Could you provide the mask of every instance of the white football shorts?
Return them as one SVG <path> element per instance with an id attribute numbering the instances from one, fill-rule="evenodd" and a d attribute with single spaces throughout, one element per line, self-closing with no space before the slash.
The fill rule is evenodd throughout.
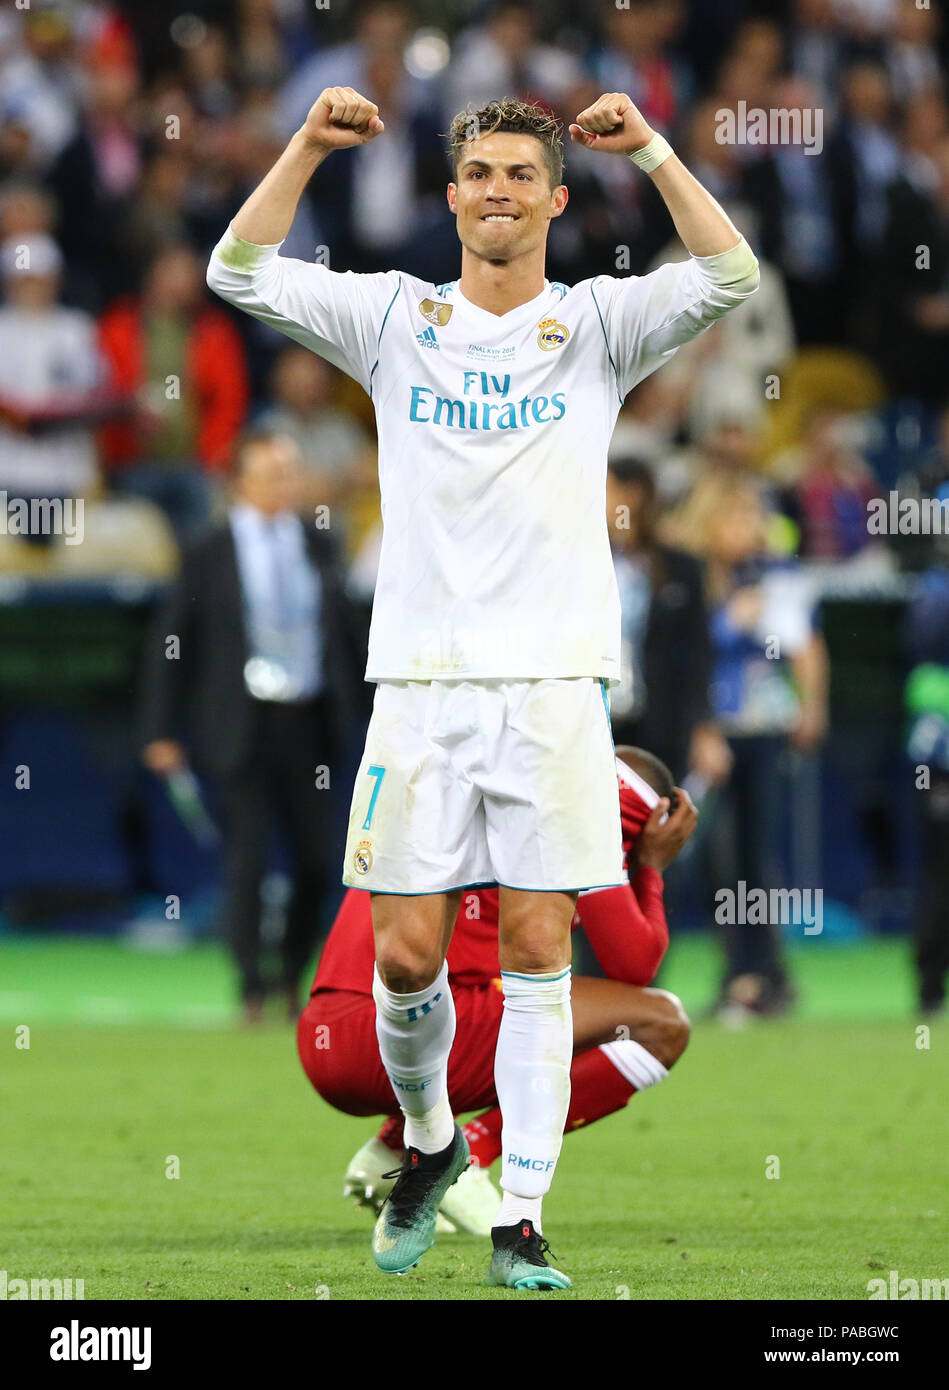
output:
<path id="1" fill-rule="evenodd" d="M 569 891 L 625 883 L 616 768 L 605 685 L 597 677 L 523 680 L 391 681 L 378 683 L 364 754 L 354 787 L 344 863 L 343 884 L 382 893 L 414 895 L 492 883 L 534 891 Z"/>

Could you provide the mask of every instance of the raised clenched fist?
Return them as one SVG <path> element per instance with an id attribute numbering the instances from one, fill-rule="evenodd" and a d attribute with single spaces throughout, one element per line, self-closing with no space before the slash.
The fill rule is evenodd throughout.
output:
<path id="1" fill-rule="evenodd" d="M 366 143 L 385 130 L 376 105 L 350 87 L 331 87 L 324 90 L 313 105 L 302 128 L 302 134 L 312 146 L 329 150 L 355 147 Z"/>
<path id="2" fill-rule="evenodd" d="M 654 133 L 627 94 L 614 92 L 602 95 L 595 103 L 580 113 L 569 127 L 569 133 L 572 140 L 591 149 L 612 153 L 630 154 L 648 144 Z"/>

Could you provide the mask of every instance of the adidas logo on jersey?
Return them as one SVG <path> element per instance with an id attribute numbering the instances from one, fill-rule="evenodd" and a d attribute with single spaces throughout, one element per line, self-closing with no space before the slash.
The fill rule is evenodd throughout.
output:
<path id="1" fill-rule="evenodd" d="M 433 328 L 429 327 L 423 332 L 416 335 L 417 340 L 420 345 L 424 347 L 439 351 L 440 347 Z"/>

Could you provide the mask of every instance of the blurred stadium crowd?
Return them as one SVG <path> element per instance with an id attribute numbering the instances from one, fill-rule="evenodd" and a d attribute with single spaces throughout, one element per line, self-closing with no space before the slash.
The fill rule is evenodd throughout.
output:
<path id="1" fill-rule="evenodd" d="M 949 29 L 935 0 L 720 0 L 546 0 L 543 4 L 408 0 L 223 0 L 154 6 L 91 0 L 33 0 L 0 16 L 0 646 L 0 698 L 9 748 L 46 700 L 42 672 L 23 677 L 54 594 L 86 617 L 134 601 L 147 611 L 173 582 L 181 551 L 225 515 L 233 497 L 235 445 L 249 423 L 294 438 L 300 454 L 300 510 L 325 506 L 358 635 L 371 599 L 380 528 L 371 406 L 356 386 L 313 355 L 213 300 L 203 282 L 209 251 L 325 85 L 350 84 L 380 105 L 386 137 L 319 169 L 283 252 L 342 270 L 403 269 L 437 282 L 457 276 L 459 247 L 446 205 L 444 133 L 455 110 L 506 93 L 541 101 L 567 123 L 603 91 L 625 90 L 739 225 L 761 260 L 761 291 L 630 394 L 613 435 L 608 513 L 623 603 L 626 683 L 613 694 L 616 738 L 652 747 L 709 807 L 702 839 L 672 888 L 686 918 L 710 922 L 708 884 L 822 886 L 839 911 L 825 913 L 826 933 L 915 928 L 922 1003 L 938 1008 L 949 963 L 949 541 L 922 528 L 867 525 L 872 498 L 949 499 Z M 639 274 L 685 253 L 651 184 L 631 163 L 567 147 L 569 210 L 550 230 L 548 277 L 572 282 L 598 274 Z M 778 930 L 731 929 L 721 1003 L 776 1011 L 792 998 Z M 821 143 L 722 141 L 721 112 L 819 113 Z M 28 922 L 40 880 L 27 852 L 13 853 L 22 805 L 4 793 L 0 822 L 10 830 L 0 884 L 8 912 Z M 83 543 L 10 525 L 15 499 L 83 498 Z M 135 734 L 118 750 L 89 757 L 112 770 L 115 805 L 127 810 Z M 103 877 L 126 894 L 162 876 L 128 862 Z M 62 884 L 91 883 L 102 855 L 90 840 L 82 864 L 61 871 Z M 37 831 L 48 884 L 51 840 L 85 844 L 72 819 L 57 836 Z M 137 695 L 119 663 L 112 704 L 130 715 Z"/>

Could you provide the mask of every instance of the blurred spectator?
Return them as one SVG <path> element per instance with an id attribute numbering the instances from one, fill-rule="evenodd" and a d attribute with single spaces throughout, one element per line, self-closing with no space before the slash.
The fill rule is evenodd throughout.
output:
<path id="1" fill-rule="evenodd" d="M 37 183 L 11 180 L 0 186 L 0 242 L 16 237 L 24 238 L 37 234 L 54 234 L 56 217 L 55 201 L 47 190 Z"/>
<path id="2" fill-rule="evenodd" d="M 106 428 L 103 440 L 115 490 L 121 493 L 147 497 L 165 510 L 179 539 L 191 539 L 206 525 L 211 505 L 211 478 L 228 469 L 233 444 L 245 418 L 249 392 L 241 338 L 227 315 L 207 302 L 202 264 L 190 249 L 179 245 L 160 252 L 149 269 L 140 298 L 121 299 L 108 310 L 100 323 L 100 337 L 116 386 L 138 402 L 140 409 L 136 422 Z"/>
<path id="3" fill-rule="evenodd" d="M 0 313 L 0 487 L 12 497 L 74 497 L 86 495 L 97 485 L 97 464 L 94 436 L 88 422 L 94 415 L 105 372 L 97 347 L 94 321 L 83 312 L 62 306 L 58 301 L 62 263 L 59 247 L 47 234 L 9 236 L 0 247 L 0 265 L 5 301 Z"/>
<path id="4" fill-rule="evenodd" d="M 849 239 L 861 260 L 861 270 L 877 254 L 885 235 L 887 220 L 887 189 L 901 169 L 901 151 L 893 129 L 892 95 L 885 68 L 875 63 L 863 61 L 850 67 L 844 75 L 844 101 L 841 119 L 834 133 L 829 153 L 835 158 L 838 172 L 847 175 L 851 185 L 848 189 Z"/>
<path id="5" fill-rule="evenodd" d="M 178 153 L 161 151 L 146 161 L 142 169 L 136 197 L 118 217 L 115 235 L 116 248 L 125 265 L 136 271 L 149 264 L 165 246 L 183 243 L 191 239 L 192 228 L 186 203 L 191 171 L 189 161 Z"/>
<path id="6" fill-rule="evenodd" d="M 839 276 L 845 292 L 848 317 L 844 327 L 846 338 L 855 345 L 871 350 L 878 329 L 874 321 L 874 279 L 889 272 L 881 257 L 888 224 L 888 190 L 901 170 L 902 154 L 894 131 L 892 95 L 887 70 L 881 64 L 864 60 L 853 64 L 844 74 L 844 94 L 840 122 L 828 137 L 825 157 L 837 192 L 843 260 Z M 836 338 L 841 337 L 841 325 L 837 326 Z"/>
<path id="7" fill-rule="evenodd" d="M 719 202 L 733 201 L 740 197 L 743 167 L 735 145 L 717 138 L 719 127 L 717 116 L 721 103 L 721 96 L 700 102 L 690 114 L 687 137 L 683 145 L 683 154 L 690 170 Z M 754 242 L 754 236 L 750 233 L 750 240 Z"/>
<path id="8" fill-rule="evenodd" d="M 710 831 L 715 887 L 743 882 L 770 892 L 787 881 L 780 859 L 788 780 L 787 749 L 811 750 L 821 745 L 827 726 L 826 650 L 813 624 L 810 595 L 791 570 L 770 561 L 766 547 L 767 520 L 757 488 L 748 481 L 715 473 L 699 481 L 680 511 L 669 519 L 668 535 L 705 560 L 714 652 L 711 697 L 712 713 L 726 734 L 733 761 L 731 775 L 722 792 Z M 778 922 L 731 924 L 724 932 L 726 963 L 720 993 L 720 1006 L 764 1013 L 780 1012 L 791 1002 L 792 992 L 783 958 Z"/>
<path id="9" fill-rule="evenodd" d="M 737 112 L 739 101 L 746 103 L 746 109 L 768 109 L 772 104 L 774 86 L 780 75 L 780 68 L 775 66 L 773 55 L 759 44 L 740 42 L 740 35 L 726 52 L 717 72 L 709 103 L 717 113 L 719 109 Z M 735 150 L 738 159 L 744 164 L 757 161 L 767 155 L 767 146 L 738 143 Z"/>
<path id="10" fill-rule="evenodd" d="M 800 141 L 768 146 L 766 157 L 756 160 L 746 173 L 745 192 L 759 214 L 760 251 L 780 268 L 785 279 L 798 339 L 803 343 L 837 342 L 847 312 L 847 224 L 846 189 L 830 160 L 828 148 L 822 153 Z M 823 111 L 822 93 L 797 75 L 776 82 L 771 94 L 771 107 L 790 112 L 790 120 L 798 122 L 803 133 L 807 114 Z"/>
<path id="11" fill-rule="evenodd" d="M 917 158 L 904 161 L 901 175 L 891 188 L 884 262 L 887 274 L 882 279 L 883 322 L 885 327 L 882 354 L 889 381 L 894 390 L 911 394 L 935 405 L 945 401 L 947 393 L 945 362 L 949 361 L 949 134 L 943 133 L 930 155 L 920 152 Z"/>
<path id="12" fill-rule="evenodd" d="M 652 374 L 632 389 L 620 410 L 610 443 L 609 458 L 613 459 L 628 455 L 642 459 L 658 472 L 659 459 L 670 452 L 673 441 L 682 429 L 688 404 L 688 383 L 676 382 L 671 388 L 667 383 L 667 371 Z"/>
<path id="13" fill-rule="evenodd" d="M 939 63 L 938 44 L 943 17 L 936 5 L 899 4 L 894 6 L 892 31 L 885 52 L 885 59 L 897 99 L 905 102 L 929 92 L 938 92 L 942 82 Z"/>
<path id="14" fill-rule="evenodd" d="M 741 416 L 753 422 L 761 415 L 765 398 L 766 378 L 781 371 L 792 357 L 795 346 L 794 326 L 782 276 L 766 258 L 759 256 L 760 285 L 756 295 L 680 349 L 661 373 L 667 391 L 680 391 L 693 431 L 703 429 L 709 407 L 716 409 L 723 398 L 741 401 Z M 686 260 L 687 252 L 677 237 L 662 248 L 649 267 L 650 271 L 667 262 Z M 747 229 L 747 238 L 754 245 L 754 216 L 750 209 L 731 207 L 725 210 Z"/>
<path id="15" fill-rule="evenodd" d="M 792 71 L 807 81 L 819 96 L 819 102 L 825 112 L 825 118 L 830 125 L 836 116 L 837 76 L 847 51 L 847 42 L 834 7 L 834 0 L 791 0 L 790 53 Z"/>
<path id="16" fill-rule="evenodd" d="M 222 28 L 205 24 L 195 36 L 195 40 L 185 47 L 180 70 L 197 115 L 215 119 L 225 117 L 232 111 L 237 99 L 233 49 Z"/>
<path id="17" fill-rule="evenodd" d="M 293 438 L 300 452 L 304 470 L 304 504 L 308 507 L 322 503 L 333 506 L 345 503 L 361 456 L 370 444 L 369 434 L 353 417 L 332 405 L 333 368 L 323 359 L 303 347 L 290 346 L 281 353 L 273 370 L 271 384 L 274 404 L 260 416 L 259 425 L 277 434 L 286 434 Z"/>
<path id="18" fill-rule="evenodd" d="M 334 167 L 328 163 L 318 169 L 307 190 L 322 243 L 328 246 L 332 263 L 344 255 L 349 269 L 369 271 L 398 267 L 430 277 L 439 273 L 432 265 L 434 249 L 428 236 L 419 244 L 423 219 L 432 212 L 443 223 L 451 224 L 444 197 L 448 177 L 440 115 L 436 107 L 417 104 L 400 49 L 381 51 L 372 48 L 364 54 L 364 90 L 384 113 L 386 141 L 371 142 L 351 152 L 352 157 Z M 454 272 L 458 252 L 451 263 Z"/>
<path id="19" fill-rule="evenodd" d="M 23 123 L 14 117 L 0 121 L 0 179 L 14 178 L 25 179 L 35 177 L 36 173 L 31 156 L 31 139 L 29 131 Z"/>
<path id="20" fill-rule="evenodd" d="M 923 504 L 935 501 L 942 505 L 944 513 L 949 504 L 949 405 L 939 418 L 936 444 L 925 456 L 917 467 L 902 474 L 897 481 L 897 491 L 901 500 L 907 498 Z M 915 533 L 889 535 L 889 542 L 905 569 L 923 571 L 935 566 L 949 567 L 949 525 L 926 534 L 920 529 Z"/>
<path id="21" fill-rule="evenodd" d="M 237 37 L 237 65 L 243 82 L 274 88 L 286 74 L 288 57 L 284 24 L 289 19 L 291 7 L 278 0 L 238 0 Z"/>
<path id="22" fill-rule="evenodd" d="M 793 481 L 782 495 L 783 510 L 795 522 L 800 534 L 799 554 L 802 559 L 826 561 L 850 559 L 873 541 L 868 529 L 868 503 L 879 491 L 872 472 L 855 447 L 855 423 L 840 412 L 817 409 L 810 420 L 803 444 L 775 460 L 774 471 L 792 475 Z"/>
<path id="23" fill-rule="evenodd" d="M 611 460 L 607 482 L 607 513 L 622 612 L 622 682 L 611 693 L 611 715 L 615 742 L 648 748 L 665 762 L 679 783 L 688 771 L 697 774 L 706 785 L 716 784 L 726 777 L 731 760 L 721 734 L 710 718 L 708 691 L 711 672 L 711 646 L 701 563 L 685 552 L 660 543 L 656 536 L 656 488 L 651 470 L 643 461 L 627 456 Z"/>
<path id="24" fill-rule="evenodd" d="M 915 947 L 919 1005 L 924 1012 L 939 1012 L 944 1008 L 949 970 L 949 786 L 949 570 L 941 566 L 926 571 L 907 611 L 905 627 L 907 654 L 913 664 L 905 689 L 906 710 L 911 719 L 906 749 L 915 767 L 914 783 L 921 802 L 923 830 L 922 845 L 922 888 Z"/>
<path id="25" fill-rule="evenodd" d="M 685 103 L 691 95 L 692 78 L 682 60 L 671 55 L 671 46 L 682 26 L 685 10 L 681 0 L 631 0 L 630 4 L 621 8 L 612 3 L 602 3 L 598 6 L 606 44 L 593 55 L 593 74 L 601 91 L 621 91 L 627 93 L 653 129 L 671 135 L 681 116 Z"/>
<path id="26" fill-rule="evenodd" d="M 757 73 L 757 81 L 767 85 L 778 77 L 784 65 L 784 38 L 781 27 L 774 19 L 760 15 L 744 19 L 737 28 L 731 47 L 731 54 L 746 64 L 748 73 Z M 755 95 L 749 91 L 748 96 Z"/>
<path id="27" fill-rule="evenodd" d="M 176 589 L 154 628 L 147 652 L 143 716 L 145 765 L 159 777 L 172 776 L 186 768 L 186 746 L 215 783 L 223 814 L 226 934 L 238 971 L 247 1022 L 259 1021 L 266 984 L 261 968 L 260 895 L 272 818 L 284 831 L 291 853 L 294 890 L 286 921 L 279 986 L 293 1020 L 297 1018 L 299 982 L 317 938 L 321 915 L 336 880 L 335 847 L 330 841 L 330 778 L 336 775 L 356 669 L 340 580 L 327 533 L 305 526 L 296 513 L 301 462 L 291 440 L 262 431 L 249 431 L 239 447 L 237 469 L 238 496 L 227 520 L 187 551 Z M 167 641 L 172 634 L 181 642 L 177 659 L 168 658 Z"/>
<path id="28" fill-rule="evenodd" d="M 137 121 L 138 75 L 134 66 L 100 66 L 90 73 L 84 100 L 84 120 L 72 140 L 62 149 L 49 173 L 49 185 L 59 205 L 61 245 L 69 268 L 71 298 L 91 311 L 99 311 L 118 288 L 114 227 L 128 200 L 137 190 L 141 169 L 141 135 Z"/>
<path id="29" fill-rule="evenodd" d="M 77 99 L 81 73 L 74 59 L 74 27 L 69 9 L 64 5 L 38 5 L 20 10 L 21 48 L 7 57 L 0 68 L 0 123 L 13 122 L 28 136 L 27 163 L 35 170 L 44 172 L 78 132 Z"/>
<path id="30" fill-rule="evenodd" d="M 576 59 L 562 48 L 545 42 L 538 37 L 539 11 L 524 0 L 502 0 L 492 6 L 483 22 L 461 32 L 456 43 L 447 79 L 447 118 L 469 105 L 476 110 L 503 94 L 554 106 L 581 78 L 581 68 Z"/>
<path id="31" fill-rule="evenodd" d="M 723 370 L 716 370 L 713 362 L 706 371 L 699 390 L 695 390 L 689 403 L 689 434 L 696 442 L 663 458 L 657 476 L 658 491 L 665 504 L 681 502 L 698 482 L 708 476 L 732 477 L 744 475 L 759 462 L 764 414 L 764 402 L 762 390 L 746 376 Z"/>
<path id="32" fill-rule="evenodd" d="M 411 34 L 414 10 L 407 0 L 370 0 L 356 12 L 353 38 L 318 51 L 292 73 L 280 96 L 280 123 L 286 139 L 302 126 L 313 103 L 322 90 L 330 86 L 350 86 L 375 100 L 369 79 L 369 66 L 374 56 L 395 57 L 401 62 Z M 438 103 L 434 80 L 409 75 L 407 107 L 410 118 L 421 114 L 428 108 L 436 122 L 442 118 L 431 110 Z"/>

